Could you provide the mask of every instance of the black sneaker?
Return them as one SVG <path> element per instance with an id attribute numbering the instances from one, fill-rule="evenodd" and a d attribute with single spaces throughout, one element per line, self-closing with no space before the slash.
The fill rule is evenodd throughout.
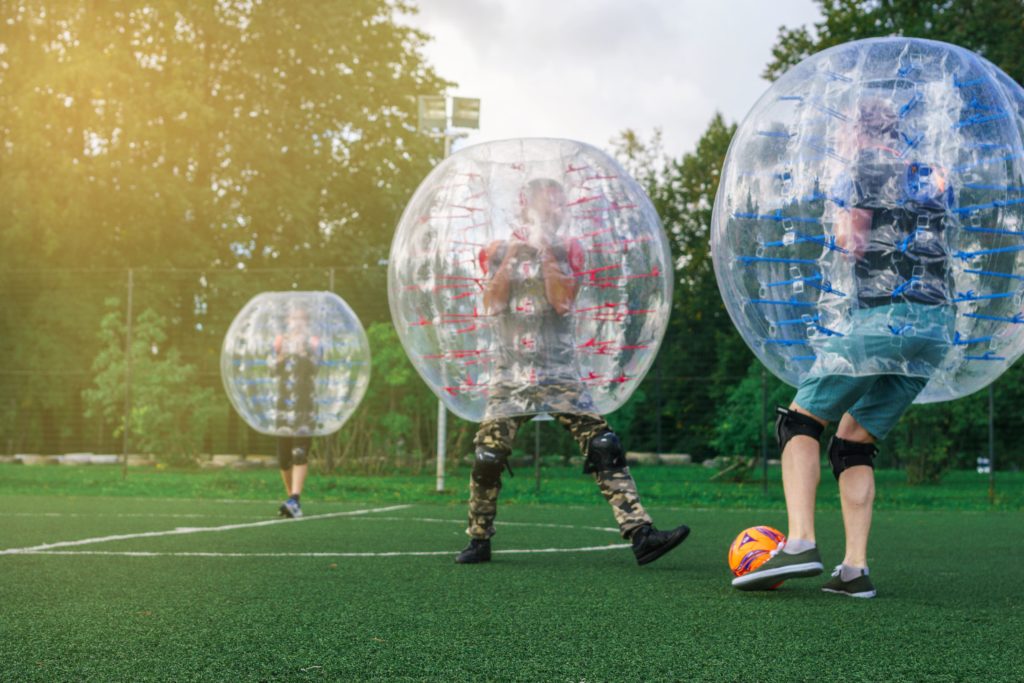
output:
<path id="1" fill-rule="evenodd" d="M 648 524 L 635 530 L 632 535 L 632 549 L 636 558 L 638 565 L 644 565 L 654 561 L 673 549 L 686 539 L 690 532 L 689 526 L 683 525 L 669 531 L 660 531 Z"/>
<path id="2" fill-rule="evenodd" d="M 491 548 L 489 539 L 479 539 L 473 538 L 467 547 L 460 552 L 455 559 L 455 563 L 466 564 L 473 564 L 491 561 Z"/>
<path id="3" fill-rule="evenodd" d="M 872 598 L 876 596 L 876 590 L 868 575 L 868 569 L 864 568 L 858 576 L 849 581 L 842 581 L 841 572 L 842 564 L 835 568 L 829 581 L 821 589 L 826 592 L 845 595 L 856 598 Z"/>
<path id="4" fill-rule="evenodd" d="M 797 554 L 791 554 L 779 551 L 769 560 L 753 571 L 732 580 L 732 585 L 741 590 L 771 590 L 787 579 L 814 576 L 822 573 L 823 567 L 818 549 L 815 547 Z"/>

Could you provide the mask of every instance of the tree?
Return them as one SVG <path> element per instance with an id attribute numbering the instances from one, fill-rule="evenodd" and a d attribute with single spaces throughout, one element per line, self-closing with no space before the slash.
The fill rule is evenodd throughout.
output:
<path id="1" fill-rule="evenodd" d="M 150 309 L 146 309 L 133 321 L 131 351 L 131 406 L 129 414 L 130 448 L 151 454 L 169 462 L 188 462 L 198 453 L 209 421 L 217 406 L 217 398 L 212 390 L 198 386 L 196 367 L 182 361 L 177 348 L 165 348 L 167 320 Z M 101 320 L 100 331 L 103 349 L 94 360 L 94 386 L 84 392 L 88 417 L 100 417 L 115 428 L 115 435 L 124 435 L 127 369 L 124 348 L 126 332 L 119 300 L 110 298 L 108 305 L 112 310 Z"/>
<path id="2" fill-rule="evenodd" d="M 660 149 L 660 136 L 656 132 L 649 144 L 644 142 L 632 131 L 626 130 L 615 143 L 618 156 L 645 187 L 663 223 L 670 242 L 676 273 L 672 312 L 667 333 L 654 368 L 643 384 L 643 405 L 635 409 L 631 437 L 632 447 L 652 449 L 660 423 L 664 449 L 684 451 L 702 457 L 715 454 L 709 445 L 714 432 L 717 408 L 732 384 L 743 376 L 752 357 L 736 332 L 723 305 L 714 273 L 710 252 L 711 217 L 720 173 L 736 125 L 727 125 L 720 115 L 714 116 L 694 151 L 677 160 L 668 159 Z"/>
<path id="3" fill-rule="evenodd" d="M 88 385 L 88 367 L 98 352 L 93 330 L 104 312 L 103 299 L 125 283 L 124 269 L 194 269 L 189 277 L 146 277 L 146 304 L 168 321 L 166 332 L 184 360 L 204 365 L 238 308 L 215 305 L 214 295 L 242 303 L 257 285 L 291 287 L 295 276 L 278 286 L 252 275 L 240 286 L 207 287 L 200 269 L 336 268 L 340 291 L 383 285 L 377 268 L 365 269 L 387 255 L 391 234 L 407 198 L 441 152 L 440 143 L 416 133 L 416 95 L 441 93 L 449 85 L 425 62 L 421 50 L 428 37 L 396 20 L 415 9 L 404 0 L 361 0 L 182 3 L 165 0 L 131 0 L 124 2 L 0 0 L 0 285 L 5 304 L 0 315 L 0 350 L 7 372 L 0 374 L 0 391 L 19 400 L 0 405 L 0 422 L 14 434 L 59 434 L 63 420 L 80 419 L 79 390 L 58 392 L 53 377 L 72 377 Z M 378 297 L 358 313 L 370 319 L 387 317 L 385 297 Z"/>
<path id="4" fill-rule="evenodd" d="M 872 37 L 899 35 L 940 40 L 976 51 L 998 66 L 1019 83 L 1024 82 L 1024 52 L 1020 48 L 1024 35 L 1024 12 L 1020 0 L 973 0 L 969 3 L 950 0 L 816 0 L 824 17 L 811 29 L 805 26 L 790 28 L 782 26 L 771 59 L 762 76 L 773 81 L 789 68 L 813 53 L 848 41 Z"/>

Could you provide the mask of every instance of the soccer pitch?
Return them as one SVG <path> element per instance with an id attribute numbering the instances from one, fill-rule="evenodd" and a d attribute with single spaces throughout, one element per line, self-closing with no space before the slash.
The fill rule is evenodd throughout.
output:
<path id="1" fill-rule="evenodd" d="M 7 495 L 0 502 L 0 572 L 0 680 L 527 680 L 560 681 L 672 680 L 759 681 L 766 680 L 907 681 L 1020 680 L 1024 674 L 1018 655 L 1024 632 L 1021 604 L 1022 512 L 884 511 L 877 513 L 870 560 L 880 597 L 864 601 L 819 592 L 824 577 L 790 582 L 774 593 L 742 593 L 730 588 L 725 556 L 728 544 L 740 529 L 758 522 L 785 527 L 784 512 L 652 508 L 661 526 L 687 522 L 694 533 L 677 551 L 641 569 L 612 527 L 607 507 L 596 500 L 592 506 L 510 504 L 501 509 L 493 563 L 457 567 L 451 559 L 465 543 L 461 505 L 310 502 L 302 520 L 275 520 L 269 502 Z M 827 564 L 841 560 L 839 514 L 823 510 L 818 531 Z"/>

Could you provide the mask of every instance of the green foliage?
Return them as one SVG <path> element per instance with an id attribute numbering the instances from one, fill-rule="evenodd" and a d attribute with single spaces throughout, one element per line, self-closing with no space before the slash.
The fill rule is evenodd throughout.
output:
<path id="1" fill-rule="evenodd" d="M 790 67 L 815 52 L 856 39 L 895 35 L 941 40 L 978 52 L 997 65 L 1018 82 L 1024 82 L 1024 52 L 1020 48 L 1024 35 L 1024 8 L 1019 0 L 973 0 L 969 2 L 910 0 L 816 0 L 824 17 L 812 27 L 781 27 L 771 62 L 766 66 L 763 76 L 773 81 Z"/>
<path id="2" fill-rule="evenodd" d="M 659 213 L 670 242 L 676 273 L 672 311 L 666 336 L 654 367 L 642 385 L 644 393 L 635 410 L 630 447 L 637 450 L 655 450 L 659 426 L 663 436 L 662 451 L 689 452 L 699 458 L 715 455 L 709 445 L 714 432 L 718 405 L 745 371 L 751 356 L 736 332 L 721 301 L 710 254 L 710 224 L 720 171 L 736 126 L 726 124 L 720 115 L 715 115 L 694 151 L 677 160 L 667 158 L 661 149 L 658 131 L 646 144 L 632 131 L 626 130 L 616 142 L 617 155 L 645 187 Z"/>
<path id="3" fill-rule="evenodd" d="M 183 362 L 177 348 L 165 348 L 167 320 L 150 309 L 146 309 L 133 320 L 130 368 L 126 368 L 124 345 L 126 331 L 121 311 L 112 310 L 101 319 L 100 330 L 103 348 L 93 362 L 94 387 L 84 391 L 87 417 L 100 417 L 114 428 L 115 435 L 124 435 L 125 383 L 130 369 L 131 385 L 129 424 L 129 449 L 152 454 L 164 461 L 186 462 L 198 453 L 211 416 L 218 403 L 212 390 L 197 386 L 197 373 L 194 366 Z M 119 303 L 115 298 L 107 302 L 115 310 Z"/>
<path id="4" fill-rule="evenodd" d="M 428 37 L 401 21 L 414 8 L 403 0 L 353 0 L 184 3 L 154 0 L 99 3 L 89 0 L 0 2 L 0 288 L 5 302 L 0 311 L 0 394 L 18 399 L 0 402 L 1 447 L 53 452 L 94 443 L 95 424 L 85 422 L 80 391 L 93 382 L 89 366 L 100 351 L 94 332 L 107 296 L 124 293 L 124 269 L 136 270 L 136 299 L 167 321 L 168 341 L 185 362 L 197 366 L 204 386 L 215 385 L 216 353 L 228 323 L 246 300 L 262 289 L 328 289 L 327 277 L 309 283 L 299 269 L 338 270 L 338 293 L 383 291 L 376 263 L 387 254 L 393 229 L 409 196 L 442 152 L 441 142 L 416 132 L 416 95 L 442 93 L 450 84 L 437 75 L 421 54 Z M 364 321 L 387 318 L 386 298 L 381 293 L 352 303 Z M 166 276 L 171 269 L 192 269 L 192 274 Z M 111 434 L 103 433 L 98 442 L 110 449 Z M 140 291 L 145 272 L 156 273 Z"/>
<path id="5" fill-rule="evenodd" d="M 420 378 L 404 350 L 393 325 L 389 323 L 373 323 L 366 329 L 373 361 L 370 384 L 364 399 L 354 415 L 335 437 L 340 454 L 336 464 L 346 470 L 376 473 L 395 467 L 410 467 L 418 472 L 435 454 L 437 399 Z M 449 420 L 449 433 L 460 433 Z"/>
<path id="6" fill-rule="evenodd" d="M 754 361 L 749 367 L 746 375 L 728 395 L 717 415 L 715 431 L 711 444 L 720 453 L 727 455 L 760 456 L 762 447 L 761 441 L 762 425 L 765 432 L 769 457 L 778 457 L 778 448 L 774 432 L 775 406 L 788 405 L 792 399 L 793 389 L 765 370 L 760 361 Z"/>

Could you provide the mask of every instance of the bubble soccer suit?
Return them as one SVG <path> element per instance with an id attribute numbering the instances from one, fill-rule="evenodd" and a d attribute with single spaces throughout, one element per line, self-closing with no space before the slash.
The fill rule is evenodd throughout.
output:
<path id="1" fill-rule="evenodd" d="M 640 382 L 653 361 L 665 329 L 671 303 L 672 269 L 667 241 L 652 206 L 635 181 L 608 155 L 583 143 L 553 139 L 522 139 L 484 143 L 460 151 L 440 163 L 420 185 L 401 218 L 392 246 L 389 264 L 389 295 L 393 319 L 405 349 L 421 376 L 449 409 L 464 419 L 482 422 L 475 438 L 468 535 L 473 539 L 459 562 L 486 561 L 502 477 L 517 429 L 533 416 L 548 413 L 573 434 L 585 458 L 585 471 L 592 473 L 612 507 L 624 537 L 645 538 L 662 549 L 653 559 L 685 538 L 685 532 L 654 532 L 636 492 L 619 439 L 600 415 L 620 407 Z"/>
<path id="2" fill-rule="evenodd" d="M 902 375 L 925 380 L 917 402 L 947 401 L 979 390 L 999 376 L 1024 350 L 1022 302 L 1024 235 L 1024 92 L 1008 76 L 978 55 L 952 45 L 917 39 L 892 38 L 857 41 L 820 52 L 787 72 L 760 98 L 737 132 L 725 163 L 713 219 L 712 251 L 720 289 L 734 323 L 758 358 L 781 379 L 794 386 L 812 375 Z"/>
<path id="3" fill-rule="evenodd" d="M 918 39 L 886 38 L 851 42 L 817 53 L 786 72 L 757 102 L 736 133 L 727 156 L 713 216 L 712 247 L 715 270 L 726 307 L 748 346 L 775 375 L 799 388 L 792 409 L 779 408 L 776 429 L 785 460 L 792 438 L 821 436 L 823 421 L 842 420 L 827 450 L 834 474 L 839 482 L 847 529 L 847 556 L 856 562 L 835 575 L 825 589 L 864 598 L 875 595 L 864 564 L 871 503 L 864 518 L 847 502 L 873 499 L 874 440 L 884 437 L 911 403 L 949 400 L 977 391 L 996 379 L 1024 350 L 1021 284 L 1024 280 L 1024 91 L 996 67 L 974 53 L 949 44 Z M 739 587 L 765 587 L 800 571 L 821 572 L 820 561 L 785 560 L 789 547 L 763 569 L 732 581 Z M 791 451 L 816 472 L 819 455 L 802 441 Z M 790 524 L 814 530 L 798 502 L 790 506 Z M 795 493 L 799 478 L 785 479 L 788 502 L 808 495 L 812 512 L 814 491 Z"/>
<path id="4" fill-rule="evenodd" d="M 300 492 L 313 436 L 326 436 L 337 431 L 357 408 L 369 384 L 370 362 L 369 345 L 361 323 L 348 305 L 332 292 L 285 291 L 261 293 L 249 301 L 234 319 L 223 341 L 220 360 L 222 380 L 230 401 L 240 416 L 257 432 L 278 437 L 278 457 L 289 499 L 281 508 L 282 515 L 301 516 L 296 489 Z M 293 476 L 293 467 L 299 467 L 301 474 Z"/>

